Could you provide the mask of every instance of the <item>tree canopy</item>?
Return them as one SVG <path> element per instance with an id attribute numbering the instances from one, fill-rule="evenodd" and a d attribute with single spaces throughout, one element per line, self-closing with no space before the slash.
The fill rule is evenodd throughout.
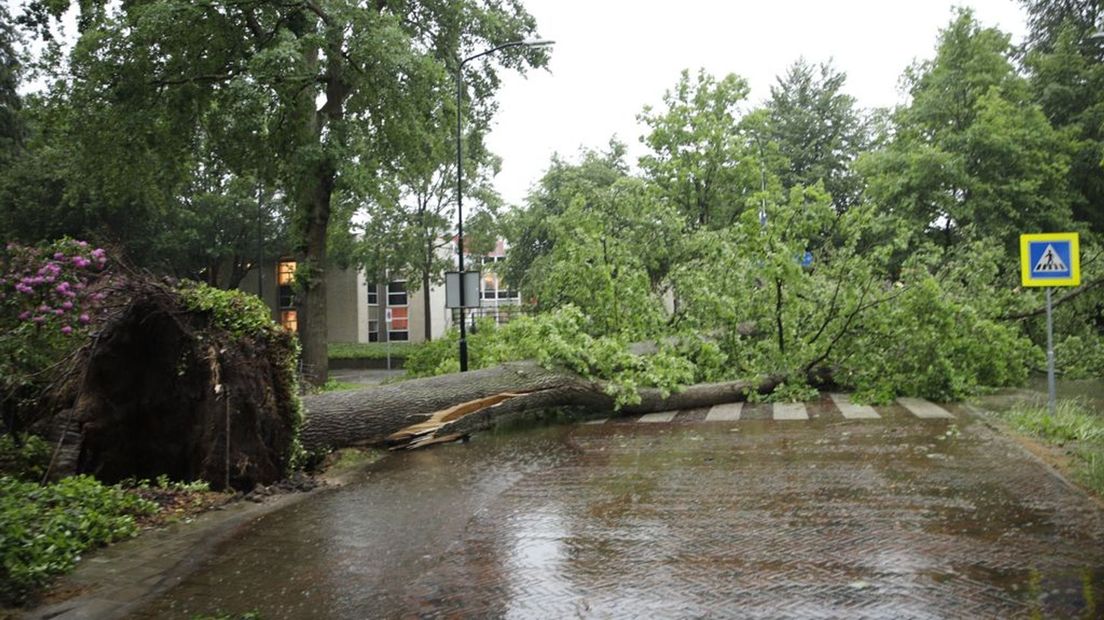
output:
<path id="1" fill-rule="evenodd" d="M 355 201 L 368 199 L 392 172 L 393 162 L 439 161 L 426 151 L 426 118 L 451 98 L 453 76 L 461 53 L 534 35 L 537 24 L 518 2 L 394 2 L 366 4 L 341 0 L 209 2 L 148 0 L 120 4 L 105 2 L 80 2 L 80 36 L 70 56 L 69 71 L 50 93 L 72 117 L 60 124 L 65 139 L 75 146 L 68 177 L 82 182 L 68 192 L 93 206 L 108 235 L 128 240 L 143 236 L 129 226 L 144 219 L 164 220 L 178 196 L 215 161 L 229 174 L 280 193 L 288 207 L 291 245 L 299 265 L 301 335 L 309 377 L 317 381 L 326 377 L 325 273 L 334 200 L 345 192 Z M 466 76 L 472 119 L 485 119 L 493 112 L 497 65 L 518 69 L 543 63 L 544 52 L 516 48 L 486 59 Z M 60 15 L 69 2 L 32 2 L 31 16 Z"/>

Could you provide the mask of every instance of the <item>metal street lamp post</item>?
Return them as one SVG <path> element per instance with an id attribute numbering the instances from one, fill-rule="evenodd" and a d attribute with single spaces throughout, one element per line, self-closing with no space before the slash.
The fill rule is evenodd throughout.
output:
<path id="1" fill-rule="evenodd" d="M 457 187 L 457 235 L 459 282 L 459 319 L 460 330 L 459 349 L 460 371 L 465 373 L 468 369 L 468 354 L 466 337 L 467 333 L 464 313 L 466 306 L 464 267 L 464 247 L 462 201 L 462 115 L 461 110 L 463 90 L 463 69 L 465 64 L 471 61 L 504 49 L 515 47 L 541 48 L 551 46 L 555 42 L 550 40 L 523 40 L 509 42 L 465 58 L 461 60 L 457 69 L 456 84 L 456 165 Z"/>

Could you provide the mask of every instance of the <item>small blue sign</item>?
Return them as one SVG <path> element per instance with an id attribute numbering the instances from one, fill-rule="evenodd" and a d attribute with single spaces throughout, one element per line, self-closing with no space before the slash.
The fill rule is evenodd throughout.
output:
<path id="1" fill-rule="evenodd" d="M 1068 240 L 1034 241 L 1028 243 L 1028 256 L 1031 279 L 1067 279 L 1072 277 L 1072 249 L 1071 244 Z"/>
<path id="2" fill-rule="evenodd" d="M 1021 281 L 1024 286 L 1031 287 L 1077 286 L 1080 284 L 1079 237 L 1077 233 L 1041 233 L 1020 235 L 1021 259 Z"/>

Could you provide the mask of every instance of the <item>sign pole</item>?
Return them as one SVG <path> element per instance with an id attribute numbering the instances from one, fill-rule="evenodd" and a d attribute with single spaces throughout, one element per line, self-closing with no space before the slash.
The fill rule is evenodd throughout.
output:
<path id="1" fill-rule="evenodd" d="M 386 368 L 389 372 L 391 369 L 391 341 L 389 333 L 390 331 L 393 318 L 392 309 L 388 307 L 385 311 L 385 327 L 388 333 L 388 336 L 386 340 Z"/>
<path id="2" fill-rule="evenodd" d="M 1056 410 L 1056 389 L 1055 368 L 1053 344 L 1052 292 L 1052 288 L 1047 286 L 1046 293 L 1047 341 L 1048 403 L 1048 410 L 1051 417 L 1055 416 Z"/>
<path id="3" fill-rule="evenodd" d="M 1075 231 L 1064 233 L 1046 233 L 1024 234 L 1020 236 L 1021 280 L 1023 287 L 1045 287 L 1046 311 L 1047 348 L 1048 413 L 1052 418 L 1056 413 L 1056 387 L 1053 336 L 1052 287 L 1075 287 L 1081 284 L 1080 266 L 1079 235 Z"/>

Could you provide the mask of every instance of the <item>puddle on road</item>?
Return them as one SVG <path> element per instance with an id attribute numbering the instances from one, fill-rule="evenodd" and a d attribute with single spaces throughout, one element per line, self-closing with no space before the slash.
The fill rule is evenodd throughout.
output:
<path id="1" fill-rule="evenodd" d="M 820 420 L 794 425 L 762 419 L 729 423 L 561 426 L 478 435 L 470 443 L 394 455 L 368 468 L 361 481 L 267 516 L 222 546 L 218 555 L 138 617 L 187 617 L 199 613 L 259 611 L 265 619 L 429 616 L 520 617 L 850 616 L 921 617 L 1096 617 L 1104 594 L 1104 513 L 977 424 L 966 421 L 910 421 L 889 419 L 843 423 Z"/>

